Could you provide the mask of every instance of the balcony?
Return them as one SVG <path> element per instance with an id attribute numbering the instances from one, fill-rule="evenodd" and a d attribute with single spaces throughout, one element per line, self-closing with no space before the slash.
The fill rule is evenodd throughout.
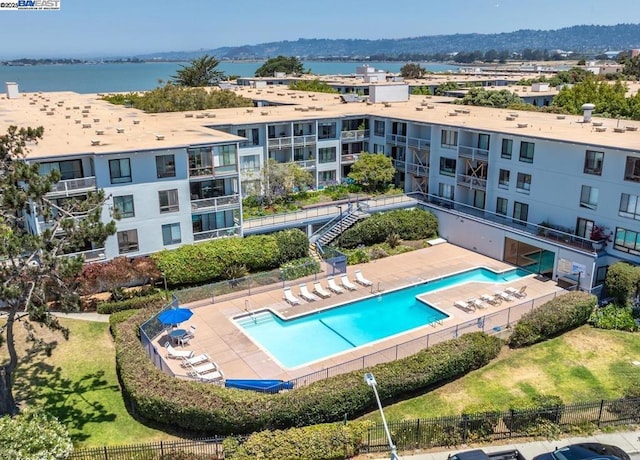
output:
<path id="1" fill-rule="evenodd" d="M 292 141 L 291 137 L 283 137 L 279 138 L 272 138 L 268 139 L 268 148 L 271 149 L 279 149 L 288 148 L 292 146 Z"/>
<path id="2" fill-rule="evenodd" d="M 237 193 L 233 195 L 229 195 L 211 198 L 197 199 L 191 201 L 191 206 L 192 212 L 207 210 L 221 210 L 239 206 L 240 202 L 240 197 Z"/>
<path id="3" fill-rule="evenodd" d="M 293 146 L 296 147 L 301 147 L 315 145 L 316 143 L 316 136 L 314 135 L 307 135 L 303 136 L 297 136 L 293 137 Z"/>
<path id="4" fill-rule="evenodd" d="M 189 168 L 189 177 L 198 177 L 210 175 L 213 175 L 213 168 L 210 164 L 210 166 L 205 166 Z"/>
<path id="5" fill-rule="evenodd" d="M 76 178 L 72 179 L 62 180 L 52 185 L 52 188 L 48 195 L 53 197 L 68 196 L 85 193 L 97 190 L 95 176 L 89 176 L 91 177 Z"/>
<path id="6" fill-rule="evenodd" d="M 202 241 L 217 238 L 223 237 L 240 236 L 240 229 L 237 225 L 232 227 L 224 228 L 205 231 L 194 233 L 193 234 L 194 241 Z"/>
<path id="7" fill-rule="evenodd" d="M 308 160 L 294 161 L 294 164 L 304 169 L 314 169 L 316 166 L 316 161 L 312 159 Z"/>
<path id="8" fill-rule="evenodd" d="M 75 257 L 80 256 L 84 257 L 85 262 L 91 263 L 92 262 L 96 262 L 106 260 L 105 252 L 105 248 L 99 248 L 97 249 L 89 250 L 66 254 L 61 255 L 60 257 Z"/>
<path id="9" fill-rule="evenodd" d="M 347 131 L 341 131 L 341 140 L 344 142 L 354 142 L 366 140 L 370 137 L 370 130 L 351 130 Z"/>
<path id="10" fill-rule="evenodd" d="M 414 163 L 407 163 L 407 170 L 406 172 L 414 175 L 420 177 L 428 177 L 429 175 L 429 166 L 427 165 L 418 164 Z"/>
<path id="11" fill-rule="evenodd" d="M 360 155 L 361 154 L 342 154 L 341 157 L 341 163 L 344 164 L 349 164 L 353 163 L 359 159 Z"/>
<path id="12" fill-rule="evenodd" d="M 474 159 L 487 160 L 489 155 L 489 150 L 474 147 L 459 145 L 458 149 L 458 153 L 460 157 L 464 157 Z"/>
<path id="13" fill-rule="evenodd" d="M 398 145 L 402 145 L 402 146 L 406 145 L 407 141 L 407 137 L 404 135 L 392 134 L 390 134 L 386 136 L 386 142 L 389 144 Z"/>
<path id="14" fill-rule="evenodd" d="M 428 152 L 430 149 L 431 141 L 430 139 L 426 139 L 409 137 L 408 139 L 407 137 L 407 143 L 408 147 L 413 148 L 420 150 L 424 150 Z"/>
<path id="15" fill-rule="evenodd" d="M 488 179 L 474 176 L 464 175 L 458 174 L 457 179 L 457 184 L 459 185 L 466 186 L 471 188 L 475 188 L 486 189 L 487 180 Z"/>

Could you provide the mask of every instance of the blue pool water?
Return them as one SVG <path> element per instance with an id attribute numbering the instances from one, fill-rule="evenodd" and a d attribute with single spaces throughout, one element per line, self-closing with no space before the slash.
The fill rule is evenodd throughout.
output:
<path id="1" fill-rule="evenodd" d="M 436 309 L 417 299 L 418 295 L 470 282 L 480 282 L 495 283 L 513 281 L 529 274 L 525 270 L 517 269 L 499 273 L 483 268 L 477 268 L 469 271 L 430 281 L 402 289 L 287 320 L 281 318 L 269 311 L 260 311 L 249 316 L 245 315 L 234 319 L 237 325 L 250 337 L 282 364 L 286 368 L 298 367 L 357 347 L 420 327 L 448 317 L 446 313 Z"/>

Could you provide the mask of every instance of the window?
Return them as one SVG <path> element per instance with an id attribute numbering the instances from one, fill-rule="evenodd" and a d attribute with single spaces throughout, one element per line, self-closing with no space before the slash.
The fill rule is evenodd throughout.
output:
<path id="1" fill-rule="evenodd" d="M 336 160 L 336 147 L 330 147 L 328 148 L 322 148 L 318 149 L 318 155 L 319 163 L 324 163 L 335 162 Z"/>
<path id="2" fill-rule="evenodd" d="M 117 237 L 119 252 L 119 254 L 123 254 L 138 251 L 139 249 L 137 230 L 134 229 L 132 230 L 121 231 L 117 233 Z"/>
<path id="3" fill-rule="evenodd" d="M 513 140 L 511 139 L 503 139 L 502 142 L 501 158 L 507 159 L 511 159 L 512 157 Z"/>
<path id="4" fill-rule="evenodd" d="M 172 224 L 168 224 L 162 225 L 163 244 L 166 245 L 178 244 L 181 243 L 181 238 L 180 223 L 174 223 Z"/>
<path id="5" fill-rule="evenodd" d="M 526 223 L 528 216 L 528 205 L 523 203 L 518 202 L 514 202 L 513 215 L 513 219 L 519 222 L 515 223 Z"/>
<path id="6" fill-rule="evenodd" d="M 639 196 L 622 193 L 621 196 L 619 211 L 619 215 L 623 217 L 631 218 L 636 220 L 640 220 L 640 201 Z"/>
<path id="7" fill-rule="evenodd" d="M 597 268 L 596 273 L 596 285 L 603 284 L 606 278 L 607 273 L 609 266 L 602 266 Z"/>
<path id="8" fill-rule="evenodd" d="M 505 198 L 498 197 L 497 199 L 496 208 L 496 214 L 507 216 L 508 204 L 508 200 Z"/>
<path id="9" fill-rule="evenodd" d="M 110 179 L 112 184 L 120 183 L 124 183 L 131 182 L 132 178 L 130 166 L 130 161 L 129 157 L 124 159 L 117 159 L 109 160 Z"/>
<path id="10" fill-rule="evenodd" d="M 260 169 L 259 156 L 257 155 L 251 155 L 240 157 L 240 168 L 242 172 L 256 171 Z"/>
<path id="11" fill-rule="evenodd" d="M 457 148 L 457 142 L 458 132 L 453 130 L 449 130 L 443 129 L 441 133 L 441 146 L 444 148 Z"/>
<path id="12" fill-rule="evenodd" d="M 377 136 L 384 136 L 385 134 L 385 122 L 380 120 L 374 120 L 374 134 Z"/>
<path id="13" fill-rule="evenodd" d="M 584 173 L 589 174 L 597 175 L 601 175 L 602 171 L 604 153 L 602 152 L 587 150 L 585 156 Z"/>
<path id="14" fill-rule="evenodd" d="M 115 196 L 113 199 L 114 207 L 120 218 L 129 218 L 135 216 L 133 195 L 127 195 L 123 196 Z"/>
<path id="15" fill-rule="evenodd" d="M 578 218 L 576 226 L 576 235 L 589 240 L 594 226 L 594 221 L 587 219 L 582 218 Z"/>
<path id="16" fill-rule="evenodd" d="M 534 150 L 535 144 L 530 142 L 526 142 L 522 141 L 520 145 L 520 153 L 519 160 L 522 162 L 533 163 L 534 154 Z"/>
<path id="17" fill-rule="evenodd" d="M 179 211 L 178 189 L 173 189 L 171 190 L 159 191 L 160 213 L 176 212 Z"/>
<path id="18" fill-rule="evenodd" d="M 531 181 L 531 175 L 529 174 L 522 173 L 518 173 L 517 177 L 516 190 L 529 192 L 530 191 Z"/>
<path id="19" fill-rule="evenodd" d="M 499 179 L 498 184 L 500 188 L 508 188 L 509 186 L 510 174 L 510 170 L 500 169 L 499 172 Z"/>
<path id="20" fill-rule="evenodd" d="M 586 208 L 595 210 L 597 207 L 599 189 L 594 187 L 583 185 L 581 189 L 580 206 Z"/>
<path id="21" fill-rule="evenodd" d="M 213 161 L 215 170 L 217 173 L 222 172 L 232 172 L 236 171 L 236 145 L 223 145 L 221 146 L 214 147 Z"/>
<path id="22" fill-rule="evenodd" d="M 208 175 L 212 174 L 212 162 L 211 147 L 204 147 L 200 148 L 196 148 L 188 149 L 189 173 L 191 177 L 195 176 Z"/>
<path id="23" fill-rule="evenodd" d="M 621 251 L 636 255 L 640 255 L 640 234 L 637 232 L 618 227 L 615 232 L 614 248 Z"/>
<path id="24" fill-rule="evenodd" d="M 478 137 L 478 141 L 477 148 L 481 150 L 489 150 L 490 142 L 490 136 L 487 134 L 479 134 Z"/>
<path id="25" fill-rule="evenodd" d="M 385 154 L 385 145 L 381 144 L 374 144 L 373 153 Z"/>
<path id="26" fill-rule="evenodd" d="M 82 163 L 80 159 L 75 160 L 71 160 L 55 162 L 39 163 L 39 173 L 42 175 L 48 175 L 53 169 L 60 173 L 60 180 L 66 180 L 84 177 L 83 172 Z"/>
<path id="27" fill-rule="evenodd" d="M 440 174 L 448 176 L 455 176 L 456 168 L 456 160 L 448 158 L 442 157 L 440 159 Z"/>
<path id="28" fill-rule="evenodd" d="M 319 181 L 325 184 L 328 183 L 335 182 L 336 178 L 336 173 L 335 169 L 330 171 L 323 171 L 319 172 Z"/>
<path id="29" fill-rule="evenodd" d="M 439 183 L 439 196 L 443 198 L 446 198 L 450 200 L 454 200 L 454 193 L 455 189 L 454 186 L 453 186 L 449 184 Z"/>
<path id="30" fill-rule="evenodd" d="M 318 128 L 318 139 L 336 139 L 336 122 L 325 122 L 323 123 L 319 123 Z"/>
<path id="31" fill-rule="evenodd" d="M 624 179 L 626 180 L 640 182 L 640 157 L 627 157 L 626 162 L 625 175 Z"/>
<path id="32" fill-rule="evenodd" d="M 174 154 L 164 155 L 156 156 L 156 162 L 157 178 L 174 177 L 176 176 L 175 161 Z"/>

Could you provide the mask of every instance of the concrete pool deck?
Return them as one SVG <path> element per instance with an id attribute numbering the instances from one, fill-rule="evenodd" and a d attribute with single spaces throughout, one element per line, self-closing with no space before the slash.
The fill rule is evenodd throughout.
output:
<path id="1" fill-rule="evenodd" d="M 221 368 L 226 378 L 241 379 L 277 379 L 288 380 L 299 377 L 430 334 L 436 336 L 458 325 L 467 325 L 460 333 L 482 330 L 492 331 L 494 326 L 505 322 L 506 314 L 499 313 L 517 305 L 526 304 L 513 309 L 512 322 L 524 312 L 530 310 L 532 302 L 539 305 L 563 290 L 552 281 L 540 279 L 532 275 L 504 284 L 480 283 L 474 282 L 425 294 L 421 298 L 450 316 L 439 324 L 429 325 L 304 366 L 293 369 L 282 368 L 272 357 L 253 342 L 233 323 L 232 318 L 254 311 L 270 309 L 284 317 L 291 317 L 373 295 L 379 290 L 387 291 L 478 267 L 485 267 L 498 272 L 510 269 L 514 266 L 447 243 L 426 248 L 360 265 L 348 266 L 347 272 L 350 280 L 355 281 L 354 271 L 358 269 L 374 284 L 369 288 L 358 285 L 358 290 L 339 294 L 332 294 L 330 298 L 293 306 L 284 301 L 282 284 L 275 285 L 273 290 L 235 299 L 205 304 L 198 302 L 182 306 L 193 308 L 194 316 L 180 326 L 186 328 L 192 325 L 196 327 L 196 335 L 184 349 L 193 350 L 194 354 L 207 353 Z M 508 286 L 519 289 L 526 284 L 526 297 L 468 312 L 454 306 L 456 301 L 478 298 L 484 294 L 491 294 Z M 186 372 L 177 360 L 166 359 L 167 363 L 176 376 L 184 376 Z M 163 345 L 168 337 L 162 334 L 153 341 L 160 354 L 165 355 Z M 291 282 L 292 290 L 298 297 L 298 282 Z M 326 280 L 323 275 L 319 280 L 326 289 Z M 291 347 L 304 346 L 304 343 L 293 343 Z M 308 281 L 307 285 L 311 291 L 314 282 Z M 473 328 L 468 326 L 473 321 Z"/>

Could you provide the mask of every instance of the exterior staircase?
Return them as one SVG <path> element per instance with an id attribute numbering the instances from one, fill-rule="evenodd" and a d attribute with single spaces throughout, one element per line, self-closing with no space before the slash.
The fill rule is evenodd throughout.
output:
<path id="1" fill-rule="evenodd" d="M 323 260 L 319 250 L 319 246 L 325 246 L 329 244 L 339 237 L 341 233 L 355 224 L 359 220 L 369 216 L 369 214 L 359 208 L 354 210 L 349 210 L 340 217 L 333 219 L 310 237 L 310 256 L 320 262 Z"/>

